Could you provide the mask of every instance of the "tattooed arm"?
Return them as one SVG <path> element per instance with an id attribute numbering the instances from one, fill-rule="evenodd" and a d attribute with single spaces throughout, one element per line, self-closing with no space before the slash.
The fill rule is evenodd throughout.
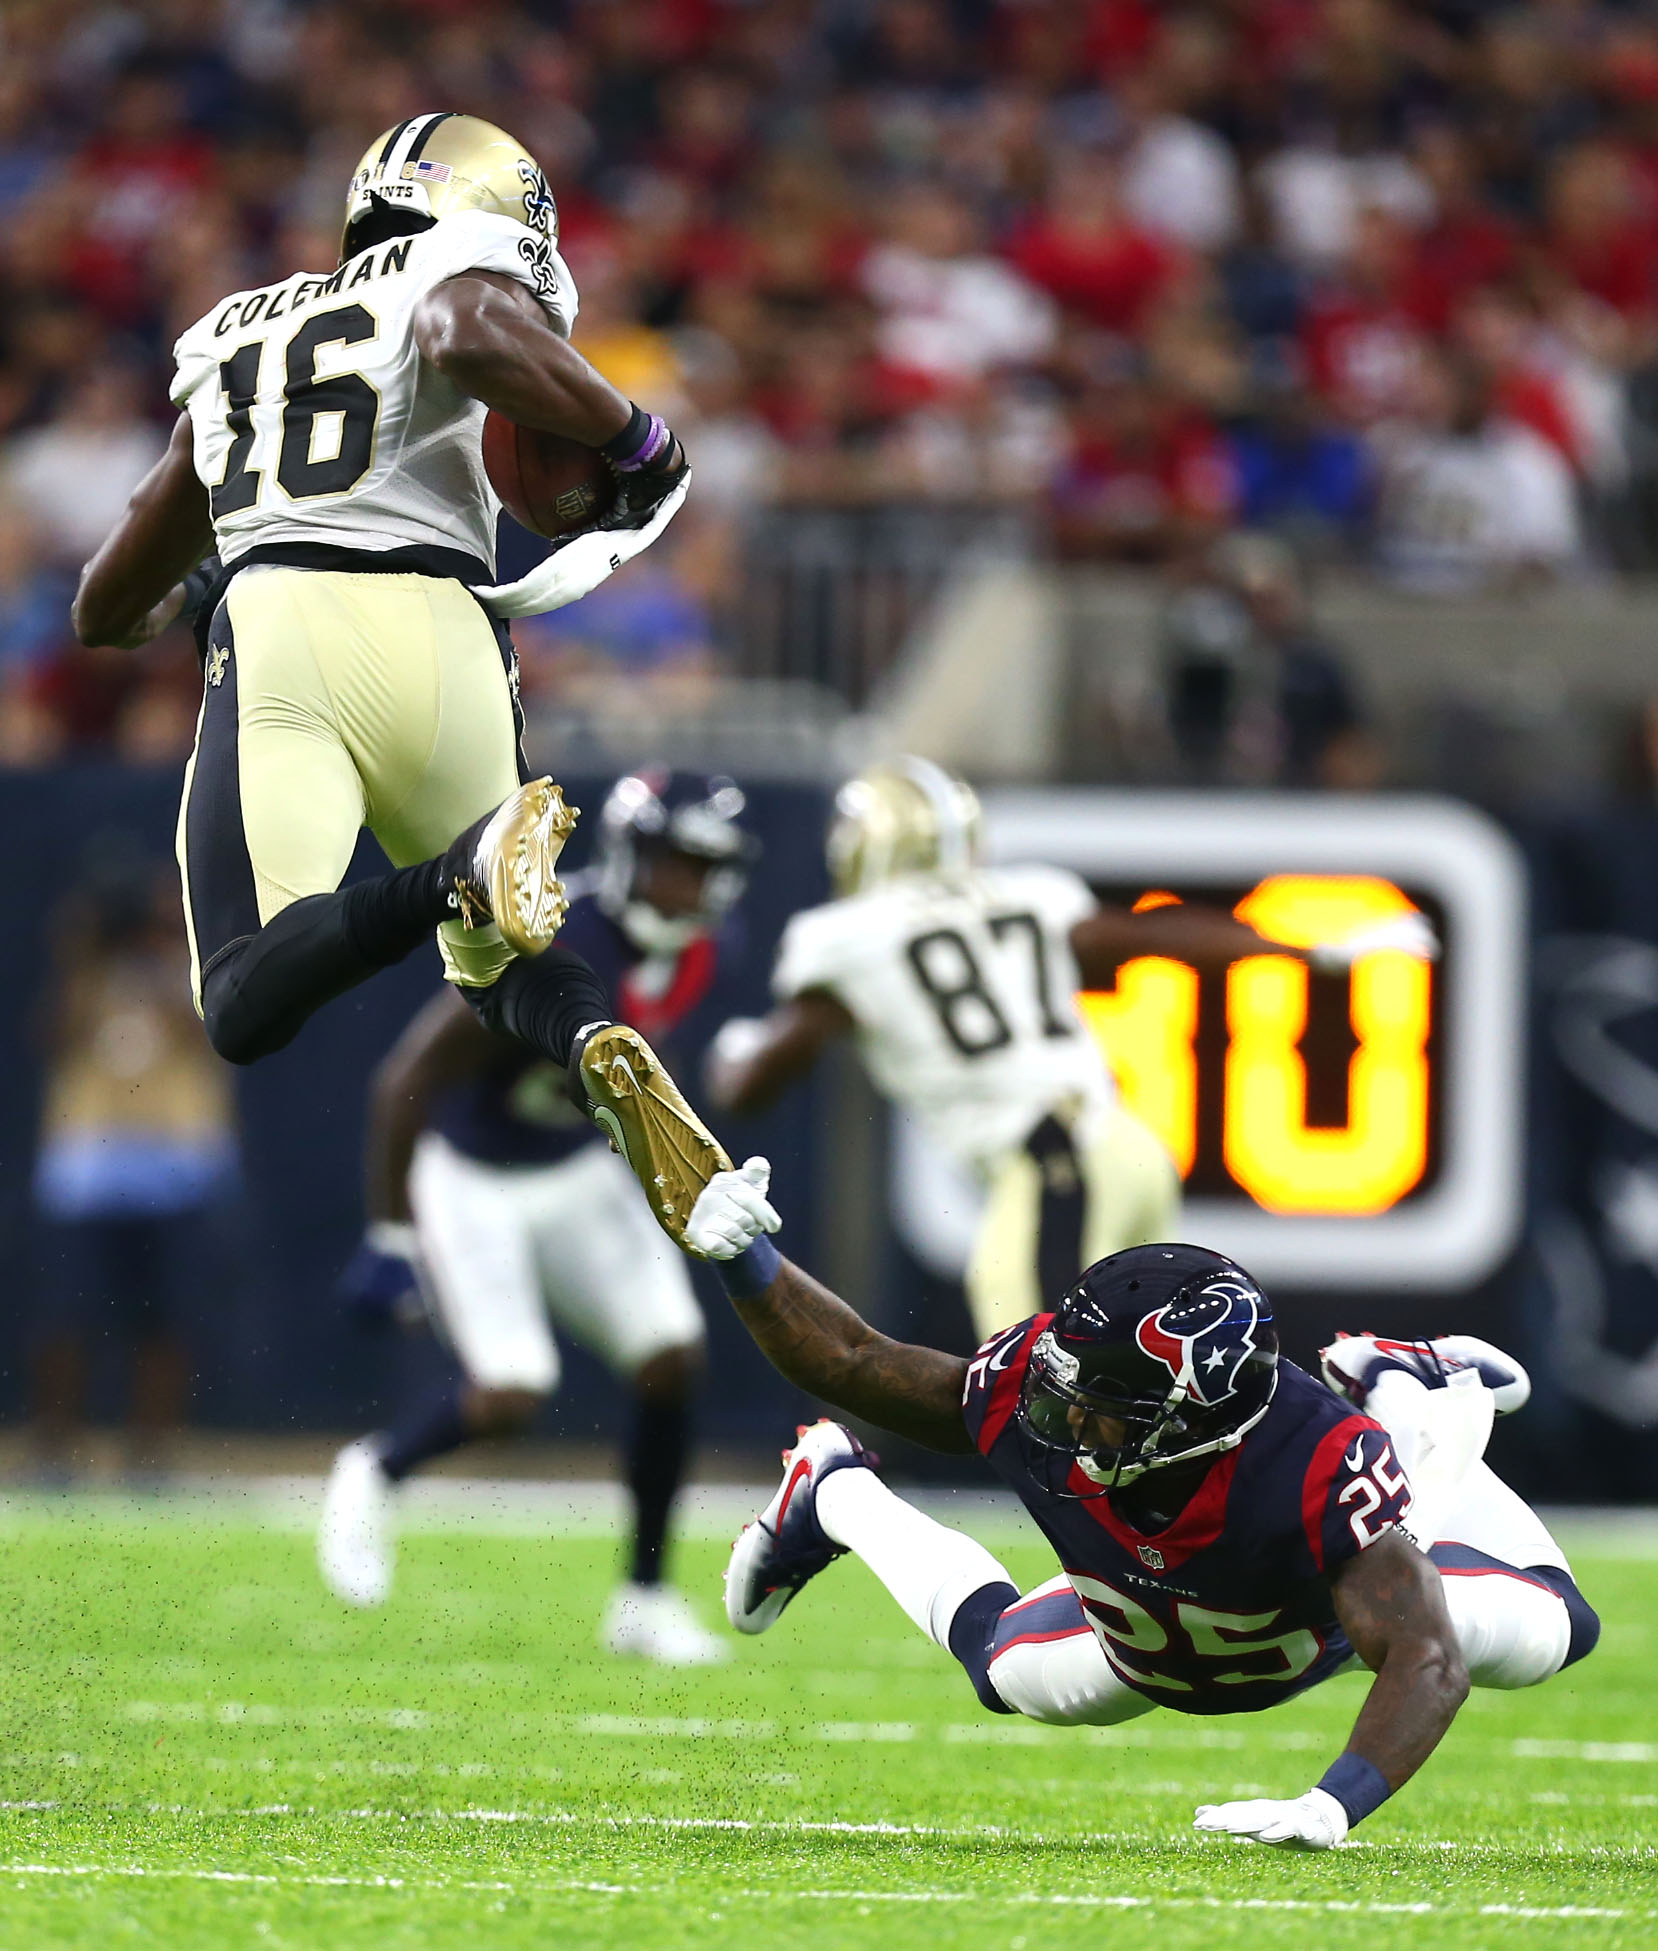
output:
<path id="1" fill-rule="evenodd" d="M 770 1285 L 755 1299 L 733 1299 L 733 1306 L 761 1350 L 786 1379 L 837 1408 L 937 1451 L 968 1454 L 974 1449 L 962 1419 L 961 1405 L 967 1361 L 933 1349 L 894 1341 L 871 1328 L 851 1307 L 785 1258 Z"/>
<path id="2" fill-rule="evenodd" d="M 1338 1620 L 1358 1655 L 1376 1676 L 1345 1750 L 1373 1764 L 1395 1791 L 1416 1772 L 1444 1735 L 1469 1692 L 1469 1680 L 1445 1602 L 1441 1577 L 1432 1562 L 1396 1529 L 1346 1562 L 1334 1580 L 1333 1597 Z"/>

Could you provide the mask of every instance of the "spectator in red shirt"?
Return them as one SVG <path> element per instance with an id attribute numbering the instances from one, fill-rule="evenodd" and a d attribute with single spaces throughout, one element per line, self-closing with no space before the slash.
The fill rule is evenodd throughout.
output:
<path id="1" fill-rule="evenodd" d="M 82 213 L 82 225 L 70 253 L 70 285 L 110 321 L 127 326 L 142 318 L 147 298 L 145 257 L 151 242 L 173 222 L 183 206 L 211 182 L 215 168 L 211 148 L 184 125 L 181 90 L 163 75 L 135 69 L 118 83 L 102 132 L 85 145 L 73 165 L 77 207 Z"/>
<path id="2" fill-rule="evenodd" d="M 1317 290 L 1304 315 L 1301 344 L 1308 376 L 1316 392 L 1343 418 L 1360 427 L 1399 411 L 1430 342 L 1406 301 L 1411 264 L 1411 235 L 1396 217 L 1374 207 L 1360 213 L 1345 275 Z"/>
<path id="3" fill-rule="evenodd" d="M 1014 238 L 1009 254 L 1020 270 L 1064 305 L 1105 330 L 1138 337 L 1155 305 L 1167 294 L 1184 265 L 1178 251 L 1128 220 L 1120 201 L 1117 165 L 1109 158 L 1094 152 L 1075 152 L 1060 161 L 1052 174 L 1042 208 L 1032 223 Z"/>
<path id="4" fill-rule="evenodd" d="M 1547 183 L 1543 251 L 1549 267 L 1633 322 L 1651 317 L 1658 285 L 1658 228 L 1643 218 L 1625 160 L 1614 151 L 1598 144 L 1585 144 L 1563 155 L 1552 168 Z"/>
<path id="5" fill-rule="evenodd" d="M 1432 223 L 1417 235 L 1408 281 L 1407 308 L 1426 330 L 1441 336 L 1465 295 L 1477 288 L 1493 285 L 1510 274 L 1517 255 L 1517 239 L 1513 225 L 1495 212 L 1483 194 L 1465 135 L 1444 123 L 1425 130 L 1416 143 L 1414 161 L 1433 194 L 1436 212 Z"/>
<path id="6" fill-rule="evenodd" d="M 1073 451 L 1052 492 L 1055 542 L 1063 555 L 1096 559 L 1164 561 L 1206 541 L 1234 518 L 1238 497 L 1235 471 L 1229 452 L 1206 417 L 1182 404 L 1144 375 L 1133 371 L 1090 381 L 1077 402 L 1072 419 Z"/>

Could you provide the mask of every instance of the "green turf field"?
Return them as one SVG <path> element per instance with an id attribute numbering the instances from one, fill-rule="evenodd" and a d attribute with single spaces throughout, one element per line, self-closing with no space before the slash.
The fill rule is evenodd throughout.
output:
<path id="1" fill-rule="evenodd" d="M 1189 1834 L 1197 1801 L 1302 1791 L 1338 1748 L 1360 1689 L 1344 1680 L 1271 1715 L 1207 1723 L 1161 1713 L 1122 1733 L 1050 1730 L 981 1714 L 954 1664 L 919 1638 L 860 1566 L 838 1564 L 766 1639 L 738 1644 L 729 1666 L 686 1677 L 608 1661 L 593 1645 L 615 1555 L 608 1539 L 430 1531 L 406 1539 L 397 1598 L 383 1615 L 349 1615 L 319 1590 L 305 1534 L 230 1506 L 136 1507 L 87 1500 L 0 1506 L 4 1574 L 0 1946 L 212 1948 L 697 1946 L 1006 1948 L 1098 1941 L 1183 1946 L 1651 1946 L 1658 1942 L 1658 1715 L 1652 1597 L 1658 1569 L 1640 1550 L 1579 1556 L 1578 1575 L 1608 1622 L 1595 1659 L 1530 1695 L 1477 1695 L 1424 1775 L 1344 1852 L 1310 1859 Z M 681 1547 L 685 1578 L 714 1617 L 723 1548 L 710 1539 Z M 1008 1550 L 1016 1576 L 1047 1575 L 1040 1550 Z"/>

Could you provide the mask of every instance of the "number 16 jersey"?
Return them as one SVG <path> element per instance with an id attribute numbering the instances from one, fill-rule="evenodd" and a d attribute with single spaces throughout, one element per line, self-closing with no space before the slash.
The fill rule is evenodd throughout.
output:
<path id="1" fill-rule="evenodd" d="M 1022 1142 L 1045 1115 L 1066 1106 L 1082 1128 L 1111 1105 L 1114 1093 L 1109 1071 L 1075 1004 L 1079 978 L 1070 931 L 1098 905 L 1086 882 L 1064 870 L 1034 866 L 978 869 L 959 877 L 913 875 L 797 915 L 784 933 L 772 984 L 780 999 L 826 990 L 854 1017 L 861 1054 L 877 1088 L 915 1114 L 931 1138 L 962 1164 L 981 1170 Z"/>
<path id="2" fill-rule="evenodd" d="M 431 229 L 366 248 L 332 274 L 302 274 L 227 298 L 177 339 L 172 399 L 191 416 L 196 470 L 208 490 L 219 553 L 228 564 L 258 545 L 329 545 L 373 552 L 420 546 L 460 551 L 493 568 L 498 501 L 484 474 L 479 441 L 486 410 L 422 358 L 412 332 L 418 302 L 440 282 L 476 269 L 504 275 L 528 288 L 561 336 L 569 337 L 578 299 L 566 265 L 544 236 L 506 216 L 466 211 L 440 220 Z"/>

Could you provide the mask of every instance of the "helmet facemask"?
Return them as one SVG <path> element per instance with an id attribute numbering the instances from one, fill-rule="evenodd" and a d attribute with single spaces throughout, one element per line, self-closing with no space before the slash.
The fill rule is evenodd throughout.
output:
<path id="1" fill-rule="evenodd" d="M 1148 1367 L 1126 1355 L 1114 1374 L 1110 1362 L 1100 1363 L 1085 1380 L 1077 1357 L 1060 1344 L 1050 1327 L 1039 1336 L 1031 1353 L 1015 1415 L 1028 1463 L 1053 1496 L 1087 1500 L 1126 1487 L 1150 1472 L 1231 1450 L 1264 1415 L 1271 1396 L 1243 1423 L 1233 1423 L 1223 1407 L 1209 1407 L 1194 1399 L 1188 1380 L 1177 1376 L 1163 1391 L 1149 1385 Z M 1121 1426 L 1122 1436 L 1112 1443 L 1098 1427 L 1100 1422 Z M 1073 1471 L 1079 1471 L 1095 1487 L 1084 1491 L 1072 1486 Z"/>

